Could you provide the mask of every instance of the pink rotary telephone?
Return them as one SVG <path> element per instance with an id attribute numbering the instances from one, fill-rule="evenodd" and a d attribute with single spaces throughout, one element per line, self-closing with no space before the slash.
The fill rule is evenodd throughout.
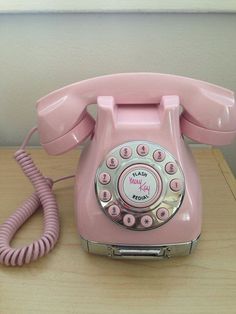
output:
<path id="1" fill-rule="evenodd" d="M 199 180 L 193 158 L 183 139 L 183 135 L 202 143 L 220 145 L 231 143 L 236 135 L 236 109 L 234 95 L 231 91 L 208 83 L 178 76 L 150 73 L 129 73 L 104 76 L 87 80 L 67 86 L 52 93 L 39 100 L 37 104 L 38 124 L 41 145 L 49 154 L 58 155 L 70 150 L 87 139 L 91 139 L 82 153 L 76 174 L 75 193 L 75 208 L 77 225 L 83 248 L 89 252 L 117 258 L 161 258 L 190 254 L 195 248 L 201 232 L 201 193 Z M 29 137 L 37 129 L 33 129 L 26 140 L 16 154 L 16 159 L 35 187 L 36 193 L 18 209 L 19 215 L 10 217 L 8 223 L 3 224 L 0 233 L 0 262 L 10 265 L 23 265 L 49 252 L 55 244 L 59 233 L 58 217 L 56 203 L 51 191 L 53 181 L 42 176 L 24 149 Z M 10 240 L 19 227 L 42 203 L 44 209 L 45 221 L 44 233 L 41 239 L 24 248 L 14 249 L 10 247 Z M 87 105 L 97 103 L 97 117 L 96 122 L 86 110 Z"/>

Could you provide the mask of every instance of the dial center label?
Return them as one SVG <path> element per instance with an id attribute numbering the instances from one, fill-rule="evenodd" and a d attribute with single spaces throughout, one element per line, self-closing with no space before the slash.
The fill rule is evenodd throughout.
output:
<path id="1" fill-rule="evenodd" d="M 127 204 L 133 205 L 139 207 L 143 207 L 148 206 L 156 200 L 157 193 L 159 195 L 160 186 L 159 179 L 155 170 L 153 170 L 150 166 L 142 165 L 133 165 L 126 169 L 121 176 L 119 186 L 119 190 L 122 197 Z"/>

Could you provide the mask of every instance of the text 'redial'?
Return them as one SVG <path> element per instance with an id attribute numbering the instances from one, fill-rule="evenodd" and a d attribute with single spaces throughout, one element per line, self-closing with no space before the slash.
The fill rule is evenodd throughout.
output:
<path id="1" fill-rule="evenodd" d="M 151 205 L 156 202 L 161 193 L 162 189 L 162 182 L 160 177 L 158 173 L 151 167 L 147 165 L 141 164 L 136 164 L 130 166 L 124 170 L 119 179 L 118 183 L 118 187 L 120 195 L 124 202 L 134 207 L 142 208 L 147 207 Z"/>

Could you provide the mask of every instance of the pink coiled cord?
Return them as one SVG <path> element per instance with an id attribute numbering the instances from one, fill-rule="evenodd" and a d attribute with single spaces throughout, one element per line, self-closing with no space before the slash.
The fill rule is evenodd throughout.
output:
<path id="1" fill-rule="evenodd" d="M 61 178 L 55 181 L 49 178 L 44 177 L 38 169 L 29 154 L 25 151 L 25 147 L 33 134 L 37 129 L 35 126 L 28 134 L 21 147 L 15 152 L 15 158 L 24 173 L 29 179 L 36 190 L 0 227 L 0 263 L 9 266 L 19 266 L 30 263 L 47 254 L 54 248 L 59 236 L 59 216 L 57 204 L 52 189 L 54 183 L 62 180 L 74 177 L 75 176 L 69 176 Z M 44 232 L 40 239 L 37 240 L 30 244 L 20 248 L 12 248 L 10 245 L 11 240 L 17 231 L 24 223 L 39 207 L 42 207 L 44 216 Z"/>

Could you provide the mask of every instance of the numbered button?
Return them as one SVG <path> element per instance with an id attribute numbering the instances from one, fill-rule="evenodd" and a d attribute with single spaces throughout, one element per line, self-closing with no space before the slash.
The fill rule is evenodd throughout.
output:
<path id="1" fill-rule="evenodd" d="M 108 202 L 111 198 L 111 193 L 107 190 L 103 190 L 101 191 L 100 191 L 99 195 L 99 199 L 104 202 Z"/>
<path id="2" fill-rule="evenodd" d="M 164 160 L 166 155 L 164 151 L 160 150 L 156 150 L 153 155 L 154 160 L 158 162 L 160 162 Z"/>
<path id="3" fill-rule="evenodd" d="M 99 176 L 99 182 L 104 185 L 108 184 L 110 182 L 111 178 L 109 174 L 105 172 L 102 172 Z"/>
<path id="4" fill-rule="evenodd" d="M 141 225 L 146 228 L 150 227 L 151 225 L 152 227 L 153 221 L 152 217 L 148 215 L 144 215 L 141 219 Z"/>
<path id="5" fill-rule="evenodd" d="M 138 145 L 137 149 L 137 153 L 141 156 L 145 156 L 147 155 L 149 151 L 149 147 L 147 145 L 143 144 L 139 145 Z"/>
<path id="6" fill-rule="evenodd" d="M 108 212 L 111 217 L 117 217 L 119 216 L 121 211 L 119 207 L 116 205 L 112 205 L 108 208 Z"/>
<path id="7" fill-rule="evenodd" d="M 126 214 L 123 218 L 123 222 L 125 226 L 130 227 L 132 227 L 135 223 L 135 217 L 131 214 Z"/>
<path id="8" fill-rule="evenodd" d="M 172 174 L 171 175 L 176 173 L 177 171 L 177 167 L 175 163 L 171 162 L 170 162 L 166 164 L 165 166 L 165 170 L 168 174 Z"/>
<path id="9" fill-rule="evenodd" d="M 108 168 L 113 169 L 117 168 L 117 167 L 119 163 L 117 159 L 114 157 L 112 156 L 108 158 L 106 162 Z"/>
<path id="10" fill-rule="evenodd" d="M 130 147 L 126 146 L 124 148 L 123 146 L 120 150 L 120 156 L 125 159 L 127 159 L 131 157 L 132 153 L 132 151 Z"/>
<path id="11" fill-rule="evenodd" d="M 167 220 L 169 217 L 169 213 L 168 209 L 167 209 L 163 207 L 158 209 L 156 214 L 158 219 L 159 219 L 163 221 Z"/>
<path id="12" fill-rule="evenodd" d="M 181 190 L 182 188 L 182 181 L 178 179 L 173 179 L 170 183 L 170 187 L 173 191 L 177 192 Z"/>

